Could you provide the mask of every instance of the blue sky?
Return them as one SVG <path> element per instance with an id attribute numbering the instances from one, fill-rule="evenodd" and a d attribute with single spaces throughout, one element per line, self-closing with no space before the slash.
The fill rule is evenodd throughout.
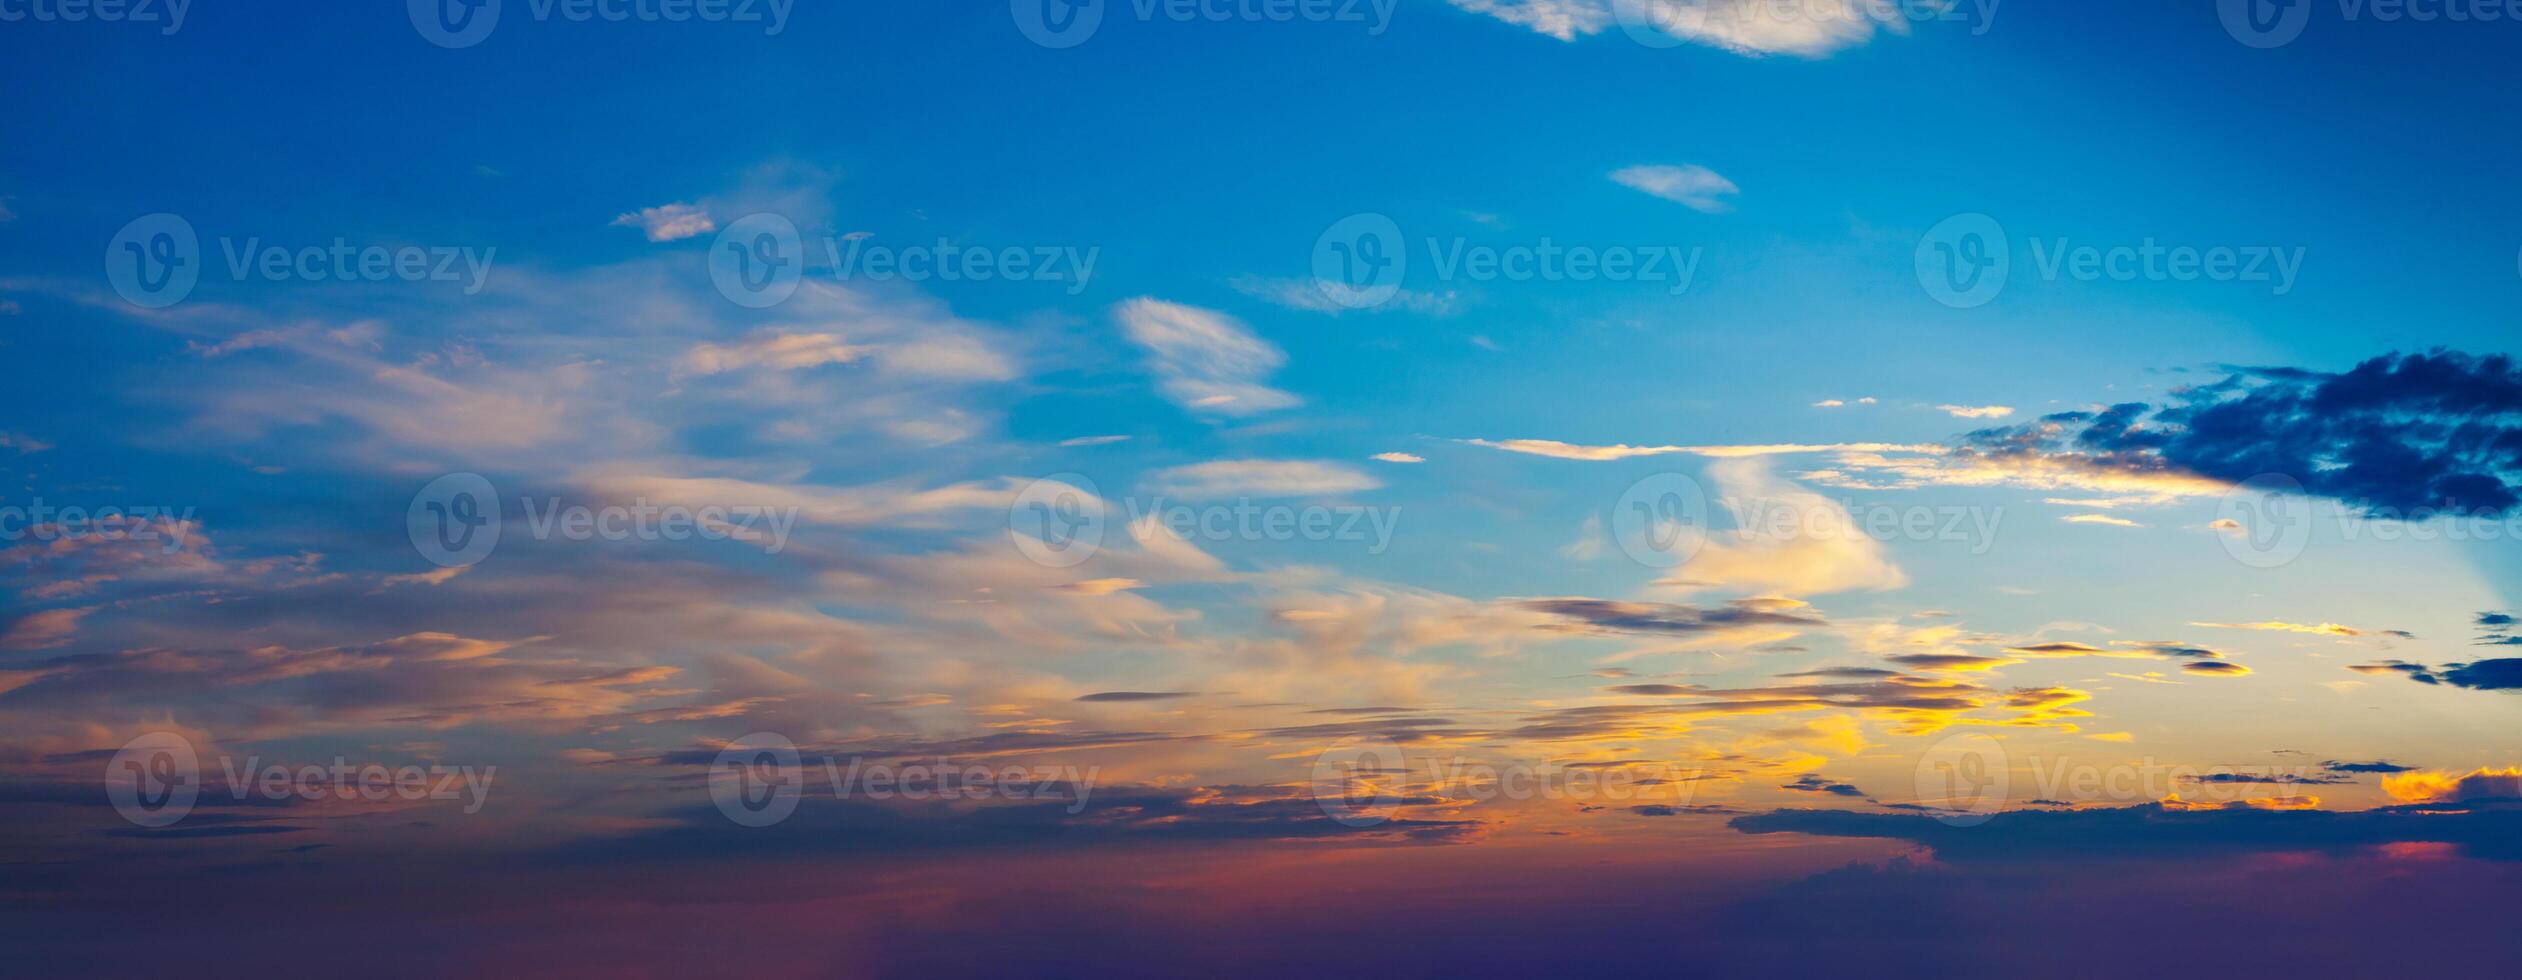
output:
<path id="1" fill-rule="evenodd" d="M 2522 112 L 2508 93 L 2522 23 L 2416 22 L 2322 2 L 2288 44 L 2241 44 L 2210 5 L 1964 5 L 1933 21 L 1758 14 L 1624 30 L 1632 0 L 1397 0 L 1388 22 L 1180 21 L 1109 0 L 1082 44 L 1048 48 L 1020 29 L 1029 0 L 799 6 L 775 22 L 578 22 L 511 0 L 479 43 L 444 47 L 400 10 L 313 3 L 187 8 L 182 27 L 1 18 L 0 181 L 0 778 L 95 795 L 94 761 L 164 732 L 211 758 L 428 760 L 511 772 L 482 813 L 207 814 L 386 861 L 436 853 L 659 858 L 778 852 L 691 801 L 724 776 L 699 764 L 762 732 L 831 758 L 991 760 L 1093 768 L 1142 815 L 1175 806 L 1221 861 L 1355 829 L 1354 847 L 1441 841 L 1530 858 L 1681 836 L 1716 850 L 1744 845 L 1727 818 L 1814 804 L 1882 820 L 1956 805 L 1914 781 L 1959 736 L 1985 737 L 2025 785 L 2044 759 L 2084 766 L 2291 766 L 2396 759 L 2390 770 L 2305 770 L 2329 810 L 2460 804 L 2521 777 L 2504 745 L 2522 662 L 2498 657 L 2522 580 L 2510 539 L 2468 540 L 2453 525 L 2515 530 L 2522 378 L 2507 355 L 2522 284 L 2522 193 L 2509 178 Z M 1557 772 L 1668 759 L 1707 783 L 1658 804 L 1721 808 L 1669 822 L 1415 786 L 1396 823 L 1328 826 L 1310 812 L 1303 766 L 1357 740 Z M 502 527 L 494 550 L 451 561 L 422 532 L 447 474 L 486 480 Z M 805 281 L 778 303 L 749 304 L 710 272 L 766 226 L 794 230 Z M 922 256 L 941 247 L 1047 260 L 1061 277 L 875 277 L 825 250 Z M 65 805 L 8 824 L 29 845 L 110 863 L 132 834 L 111 811 Z M 1956 227 L 1993 228 L 2010 266 L 1992 298 L 1955 306 L 1932 280 Z M 1449 256 L 1573 251 L 1654 258 L 1653 276 L 1485 274 Z M 1389 302 L 1353 305 L 1317 271 L 1367 242 L 1362 215 L 1404 258 Z M 448 272 L 339 282 L 327 266 L 230 266 L 247 249 L 334 246 Z M 200 283 L 138 303 L 116 266 L 176 220 Z M 736 509 L 669 537 L 553 532 L 542 512 Z M 34 507 L 151 508 L 148 540 L 103 539 L 25 516 Z M 2157 248 L 2235 259 L 2227 274 L 2075 273 Z M 2077 813 L 2180 806 L 2197 783 L 2065 802 Z M 1085 553 L 1042 525 L 1084 502 L 1104 515 Z M 1133 846 L 1180 829 L 1090 812 L 1079 822 Z M 185 853 L 202 868 L 256 858 L 259 834 Z M 1701 509 L 1681 523 L 1631 520 L 1674 486 Z M 1834 535 L 1811 523 L 1907 516 L 1925 529 Z M 1207 530 L 1244 512 L 1347 531 Z M 1934 839 L 1796 823 L 1823 854 L 1833 838 Z M 2461 520 L 2395 520 L 2410 506 L 2463 508 Z M 2261 501 L 2247 479 L 2267 473 L 2296 490 Z M 2257 533 L 2308 533 L 2272 558 Z"/>

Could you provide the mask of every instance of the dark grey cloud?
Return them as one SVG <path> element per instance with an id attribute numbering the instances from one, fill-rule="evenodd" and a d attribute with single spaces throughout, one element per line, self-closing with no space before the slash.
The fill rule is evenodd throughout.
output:
<path id="1" fill-rule="evenodd" d="M 2235 368 L 2222 382 L 2180 390 L 2171 404 L 2123 403 L 2099 410 L 2057 413 L 2023 425 L 1982 430 L 1966 436 L 1963 451 L 1992 457 L 2077 455 L 2101 467 L 2137 472 L 2187 472 L 2238 483 L 2274 473 L 2291 478 L 2307 491 L 2385 516 L 2447 510 L 2501 514 L 2522 498 L 2522 372 L 2508 356 L 2439 351 L 2382 355 L 2341 373 L 2263 367 Z"/>
<path id="2" fill-rule="evenodd" d="M 1559 628 L 1574 631 L 1619 633 L 1691 635 L 1741 627 L 1765 625 L 1806 627 L 1824 625 L 1826 621 L 1797 605 L 1758 599 L 1734 600 L 1719 608 L 1707 609 L 1683 604 L 1645 603 L 1576 597 L 1521 600 L 1518 606 L 1576 622 Z"/>
<path id="3" fill-rule="evenodd" d="M 1959 826 L 1933 816 L 1903 813 L 1789 809 L 1734 818 L 1728 825 L 1746 834 L 1799 833 L 1820 836 L 1901 839 L 1932 848 L 1940 859 L 1958 862 L 2190 856 L 2279 851 L 2339 851 L 2400 842 L 2440 842 L 2459 846 L 2473 857 L 2522 861 L 2522 801 L 2477 800 L 2459 804 L 2425 804 L 2360 811 L 2274 810 L 2239 807 L 2184 809 L 2152 803 L 2124 807 L 2004 811 L 1977 825 Z"/>

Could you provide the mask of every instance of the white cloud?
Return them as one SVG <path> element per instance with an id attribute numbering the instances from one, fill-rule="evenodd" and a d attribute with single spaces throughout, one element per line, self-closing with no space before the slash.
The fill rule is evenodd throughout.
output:
<path id="1" fill-rule="evenodd" d="M 2013 415 L 2015 408 L 2000 405 L 1970 406 L 1951 404 L 1937 405 L 1937 409 L 1957 418 L 1978 419 L 1998 419 Z"/>
<path id="2" fill-rule="evenodd" d="M 713 232 L 718 226 L 704 207 L 678 202 L 639 210 L 621 215 L 611 223 L 615 226 L 639 227 L 650 242 L 663 242 L 679 240 Z"/>
<path id="3" fill-rule="evenodd" d="M 1878 0 L 1802 0 L 1786 4 L 1771 0 L 1450 0 L 1456 7 L 1491 16 L 1567 42 L 1618 26 L 1647 44 L 1660 36 L 1704 44 L 1746 55 L 1786 54 L 1816 58 L 1870 40 L 1878 27 L 1894 33 L 1907 33 L 1902 11 Z"/>
<path id="4" fill-rule="evenodd" d="M 1122 442 L 1131 439 L 1129 435 L 1100 435 L 1076 437 L 1062 440 L 1057 443 L 1058 447 L 1067 448 L 1086 447 L 1104 445 Z"/>
<path id="5" fill-rule="evenodd" d="M 1223 460 L 1175 467 L 1156 472 L 1149 480 L 1152 492 L 1193 499 L 1213 499 L 1244 496 L 1257 497 L 1328 496 L 1381 488 L 1381 482 L 1364 472 L 1342 464 L 1325 461 L 1295 460 Z"/>
<path id="6" fill-rule="evenodd" d="M 1385 452 L 1374 454 L 1371 458 L 1375 460 L 1392 463 L 1411 464 L 1424 463 L 1424 458 L 1414 454 L 1399 452 Z"/>
<path id="7" fill-rule="evenodd" d="M 1718 213 L 1731 209 L 1725 198 L 1739 192 L 1735 184 L 1705 167 L 1697 165 L 1638 165 L 1624 168 L 1610 174 L 1612 181 L 1654 196 L 1679 203 L 1704 213 Z"/>
<path id="8" fill-rule="evenodd" d="M 678 366 L 683 373 L 694 375 L 710 375 L 747 368 L 793 370 L 858 361 L 873 351 L 873 347 L 848 344 L 840 335 L 825 333 L 765 333 L 728 345 L 705 343 L 696 345 L 685 354 Z"/>
<path id="9" fill-rule="evenodd" d="M 1202 412 L 1239 416 L 1298 405 L 1298 397 L 1260 383 L 1286 362 L 1284 353 L 1246 328 L 1240 321 L 1224 313 L 1141 296 L 1121 304 L 1117 315 L 1126 338 L 1148 352 L 1163 395 L 1179 404 Z"/>
<path id="10" fill-rule="evenodd" d="M 1737 530 L 1705 533 L 1705 542 L 1687 562 L 1655 584 L 1680 591 L 1711 589 L 1794 596 L 1864 589 L 1879 590 L 1906 586 L 1906 575 L 1888 559 L 1883 543 L 1866 534 L 1841 504 L 1772 474 L 1763 460 L 1734 460 L 1710 466 L 1709 473 L 1718 486 L 1721 504 L 1736 517 Z"/>
<path id="11" fill-rule="evenodd" d="M 1579 461 L 1611 461 L 1629 458 L 1682 454 L 1713 458 L 1735 458 L 1806 453 L 1943 453 L 1943 446 L 1879 443 L 1734 445 L 1696 446 L 1631 446 L 1626 444 L 1596 445 L 1573 444 L 1554 440 L 1526 439 L 1495 440 L 1465 439 L 1458 442 L 1516 453 Z"/>
<path id="12" fill-rule="evenodd" d="M 2078 514 L 2061 518 L 2063 522 L 2078 524 L 2092 524 L 2134 528 L 2141 528 L 2147 526 L 2131 520 L 2100 514 Z"/>

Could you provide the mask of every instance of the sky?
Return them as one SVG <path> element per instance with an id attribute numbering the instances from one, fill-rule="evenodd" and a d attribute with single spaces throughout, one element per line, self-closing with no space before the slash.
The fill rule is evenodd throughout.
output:
<path id="1" fill-rule="evenodd" d="M 1054 976 L 1503 975 L 1583 967 L 1674 975 L 2119 975 L 2143 967 L 2339 975 L 2506 965 L 2522 885 L 2522 548 L 2522 370 L 2509 355 L 2522 282 L 2522 106 L 2509 97 L 2522 10 L 2480 0 L 2090 4 L 1835 0 L 946 0 L 923 3 L 433 0 L 373 4 L 0 1 L 0 804 L 0 932 L 29 976 L 201 972 L 257 975 L 352 956 L 379 974 L 685 975 L 738 962 L 766 976 L 962 975 L 1025 961 Z"/>

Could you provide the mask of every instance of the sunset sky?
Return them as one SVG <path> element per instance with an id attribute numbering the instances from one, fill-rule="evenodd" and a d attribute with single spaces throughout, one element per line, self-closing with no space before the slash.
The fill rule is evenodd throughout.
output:
<path id="1" fill-rule="evenodd" d="M 0 4 L 0 939 L 25 975 L 245 974 L 938 976 L 1025 969 L 1049 975 L 2125 975 L 2143 968 L 2327 976 L 2511 968 L 2522 877 L 2522 410 L 2521 100 L 2522 20 L 2487 2 L 2088 4 L 1830 0 L 1059 0 L 141 4 Z"/>

